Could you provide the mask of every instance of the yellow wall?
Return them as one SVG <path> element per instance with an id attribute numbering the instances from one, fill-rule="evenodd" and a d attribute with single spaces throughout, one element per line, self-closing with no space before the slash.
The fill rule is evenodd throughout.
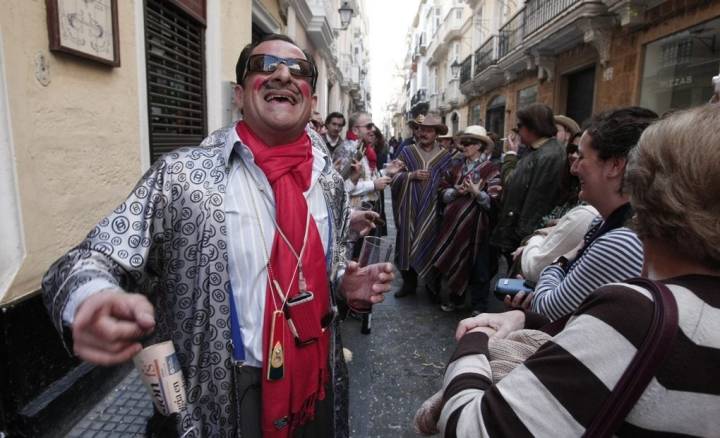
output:
<path id="1" fill-rule="evenodd" d="M 251 16 L 252 4 L 252 0 L 221 0 L 222 10 L 222 59 L 222 80 L 235 81 L 235 66 L 240 53 L 245 46 L 251 42 L 251 28 L 252 20 Z M 273 2 L 266 0 L 263 2 L 268 9 Z M 276 11 L 271 10 L 274 15 Z"/>
<path id="2" fill-rule="evenodd" d="M 118 1 L 120 32 L 121 68 L 112 68 L 73 56 L 49 52 L 45 1 L 3 2 L 0 24 L 4 47 L 6 76 L 14 146 L 16 154 L 16 169 L 27 255 L 4 301 L 37 291 L 41 276 L 52 261 L 82 239 L 96 221 L 126 195 L 140 174 L 140 162 L 137 75 L 133 1 Z M 51 83 L 43 87 L 35 78 L 34 57 L 42 53 L 49 62 Z"/>
<path id="3" fill-rule="evenodd" d="M 16 170 L 27 256 L 1 304 L 32 294 L 39 289 L 41 277 L 53 261 L 82 240 L 95 223 L 125 198 L 141 175 L 140 114 L 147 108 L 140 108 L 138 98 L 138 71 L 136 47 L 135 2 L 140 0 L 118 0 L 121 67 L 112 68 L 74 56 L 49 52 L 45 2 L 40 0 L 3 1 L 0 19 L 13 141 L 16 156 Z M 221 19 L 220 57 L 222 81 L 235 81 L 235 64 L 242 48 L 251 40 L 251 0 L 220 1 Z M 48 61 L 51 82 L 43 87 L 35 78 L 35 54 L 43 54 Z M 208 107 L 222 103 L 208 101 Z"/>

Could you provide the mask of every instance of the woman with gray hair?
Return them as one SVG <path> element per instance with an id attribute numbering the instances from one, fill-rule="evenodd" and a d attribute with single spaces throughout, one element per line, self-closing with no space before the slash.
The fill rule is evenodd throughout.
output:
<path id="1" fill-rule="evenodd" d="M 622 390 L 628 408 L 615 416 L 617 427 L 606 429 L 602 435 L 635 436 L 666 434 L 689 436 L 716 436 L 720 427 L 720 376 L 717 372 L 720 355 L 720 189 L 720 133 L 720 106 L 708 105 L 677 113 L 650 126 L 643 133 L 627 168 L 625 185 L 635 212 L 633 226 L 645 247 L 643 275 L 652 282 L 613 283 L 598 288 L 572 315 L 560 331 L 497 383 L 493 383 L 488 344 L 520 329 L 542 327 L 547 320 L 536 314 L 516 310 L 500 314 L 484 314 L 460 322 L 457 332 L 458 346 L 445 373 L 443 403 L 438 425 L 444 436 L 579 436 L 592 431 L 602 407 Z M 655 340 L 664 354 L 652 357 L 639 354 L 647 340 Z M 655 330 L 657 312 L 665 312 L 673 323 L 659 325 L 668 330 L 659 336 Z M 634 397 L 628 397 L 626 382 L 637 382 L 642 374 L 645 382 L 637 386 Z M 643 357 L 643 372 L 627 373 L 628 367 L 636 363 L 636 356 Z"/>

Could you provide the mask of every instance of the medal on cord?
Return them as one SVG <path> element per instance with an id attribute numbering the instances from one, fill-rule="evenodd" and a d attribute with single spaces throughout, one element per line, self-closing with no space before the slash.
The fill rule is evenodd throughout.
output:
<path id="1" fill-rule="evenodd" d="M 287 288 L 288 294 L 284 292 L 274 273 L 270 264 L 270 257 L 264 244 L 263 248 L 266 254 L 266 269 L 268 276 L 268 283 L 274 308 L 271 319 L 268 354 L 270 357 L 265 359 L 268 365 L 267 379 L 271 381 L 283 379 L 284 375 L 284 353 L 285 331 L 283 327 L 283 320 L 288 321 L 288 328 L 295 338 L 299 337 L 297 331 L 291 318 L 283 312 L 288 299 L 289 291 L 297 275 L 298 279 L 299 292 L 307 294 L 307 286 L 302 269 L 302 259 L 307 243 L 310 220 L 310 210 L 308 206 L 305 230 L 302 247 L 299 255 L 295 250 L 271 214 L 272 219 L 278 233 L 298 261 L 296 265 L 292 276 Z M 264 242 L 265 238 L 264 228 L 261 221 L 254 193 L 251 190 L 251 198 L 260 230 Z M 258 189 L 263 192 L 263 188 L 255 181 Z M 277 297 L 281 301 L 281 305 L 277 306 Z M 247 182 L 247 173 L 244 174 Z M 250 172 L 248 167 L 245 171 Z"/>

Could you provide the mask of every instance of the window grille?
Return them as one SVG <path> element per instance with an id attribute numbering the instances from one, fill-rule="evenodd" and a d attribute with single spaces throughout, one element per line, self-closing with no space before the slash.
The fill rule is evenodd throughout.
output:
<path id="1" fill-rule="evenodd" d="M 204 26 L 193 18 L 166 0 L 145 0 L 145 30 L 147 85 L 149 121 L 150 153 L 152 161 L 178 147 L 198 145 L 206 135 L 207 125 L 206 115 L 204 45 Z"/>

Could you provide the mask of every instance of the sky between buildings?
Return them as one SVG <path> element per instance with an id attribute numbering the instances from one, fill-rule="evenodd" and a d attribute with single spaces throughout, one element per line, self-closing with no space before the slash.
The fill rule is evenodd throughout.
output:
<path id="1" fill-rule="evenodd" d="M 402 86 L 402 67 L 407 50 L 405 37 L 419 5 L 419 0 L 365 0 L 368 11 L 369 33 L 371 96 L 371 108 L 374 123 L 381 125 L 386 115 L 386 107 L 392 100 Z"/>

